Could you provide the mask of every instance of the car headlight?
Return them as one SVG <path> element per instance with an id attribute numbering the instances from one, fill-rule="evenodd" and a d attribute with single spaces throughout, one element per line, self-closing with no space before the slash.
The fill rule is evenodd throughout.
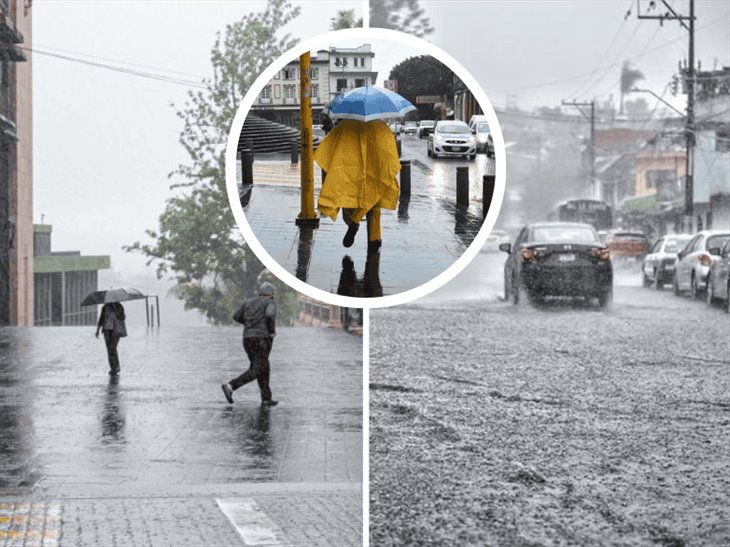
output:
<path id="1" fill-rule="evenodd" d="M 444 141 L 444 137 L 440 135 L 434 135 L 434 140 L 440 142 Z"/>
<path id="2" fill-rule="evenodd" d="M 467 140 L 467 141 L 469 144 L 473 144 L 475 141 L 475 137 L 472 135 L 470 135 Z"/>

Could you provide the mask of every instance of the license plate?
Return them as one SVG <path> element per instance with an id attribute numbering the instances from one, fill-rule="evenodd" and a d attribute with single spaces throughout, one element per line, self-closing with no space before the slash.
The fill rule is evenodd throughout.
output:
<path id="1" fill-rule="evenodd" d="M 576 258 L 575 254 L 560 254 L 559 257 L 559 261 L 564 262 L 571 262 L 576 260 Z"/>

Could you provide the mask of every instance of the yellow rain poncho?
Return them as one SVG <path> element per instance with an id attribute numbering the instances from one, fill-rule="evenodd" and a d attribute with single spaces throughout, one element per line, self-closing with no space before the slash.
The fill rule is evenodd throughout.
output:
<path id="1" fill-rule="evenodd" d="M 327 174 L 318 199 L 318 210 L 335 221 L 340 208 L 355 210 L 350 216 L 351 221 L 358 222 L 375 206 L 393 210 L 397 207 L 399 188 L 396 178 L 401 168 L 394 135 L 386 123 L 382 121 L 362 122 L 354 120 L 343 120 L 332 130 L 318 146 L 313 158 Z"/>

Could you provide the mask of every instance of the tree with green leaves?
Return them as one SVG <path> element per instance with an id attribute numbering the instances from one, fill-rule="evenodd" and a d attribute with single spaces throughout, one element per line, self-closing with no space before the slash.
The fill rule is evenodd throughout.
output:
<path id="1" fill-rule="evenodd" d="M 188 163 L 181 165 L 170 174 L 175 195 L 166 201 L 165 211 L 160 215 L 158 229 L 145 231 L 154 243 L 137 242 L 125 247 L 126 251 L 143 253 L 148 259 L 147 264 L 155 264 L 158 278 L 169 277 L 176 281 L 175 294 L 184 301 L 186 309 L 200 309 L 212 324 L 228 324 L 235 309 L 243 299 L 254 294 L 264 267 L 246 245 L 235 223 L 227 198 L 225 175 L 225 146 L 228 130 L 243 97 L 258 76 L 277 58 L 298 42 L 288 34 L 280 37 L 278 32 L 299 14 L 299 8 L 293 8 L 288 0 L 271 0 L 265 11 L 247 15 L 217 35 L 211 54 L 213 77 L 203 81 L 205 89 L 189 93 L 185 105 L 176 113 L 184 124 L 179 140 L 189 156 Z M 296 293 L 276 279 L 280 316 L 285 320 L 291 319 L 296 312 Z"/>
<path id="2" fill-rule="evenodd" d="M 350 10 L 338 10 L 336 16 L 331 21 L 330 30 L 336 30 L 354 28 L 363 26 L 363 22 L 362 18 L 355 20 L 355 9 Z"/>
<path id="3" fill-rule="evenodd" d="M 383 28 L 397 30 L 420 37 L 430 34 L 435 30 L 430 24 L 430 20 L 425 14 L 425 10 L 419 6 L 419 0 L 370 0 L 370 26 L 377 28 Z"/>
<path id="4" fill-rule="evenodd" d="M 453 97 L 455 84 L 453 72 L 445 65 L 432 56 L 424 55 L 406 59 L 393 67 L 388 78 L 398 82 L 398 93 L 407 99 L 417 107 L 421 119 L 434 119 L 433 104 L 417 104 L 416 97 L 420 95 L 433 95 Z"/>

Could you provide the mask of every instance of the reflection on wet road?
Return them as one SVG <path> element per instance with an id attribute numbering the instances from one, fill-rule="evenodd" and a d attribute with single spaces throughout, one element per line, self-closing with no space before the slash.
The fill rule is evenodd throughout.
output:
<path id="1" fill-rule="evenodd" d="M 117 378 L 107 376 L 104 347 L 93 336 L 93 328 L 0 329 L 0 428 L 0 487 L 18 488 L 35 487 L 50 491 L 99 486 L 144 487 L 261 481 L 359 482 L 362 474 L 362 393 L 361 340 L 346 333 L 322 329 L 281 327 L 272 352 L 272 389 L 281 403 L 278 407 L 261 409 L 256 384 L 238 389 L 233 406 L 224 401 L 219 385 L 248 366 L 242 347 L 239 328 L 133 329 L 119 346 L 122 374 Z"/>

